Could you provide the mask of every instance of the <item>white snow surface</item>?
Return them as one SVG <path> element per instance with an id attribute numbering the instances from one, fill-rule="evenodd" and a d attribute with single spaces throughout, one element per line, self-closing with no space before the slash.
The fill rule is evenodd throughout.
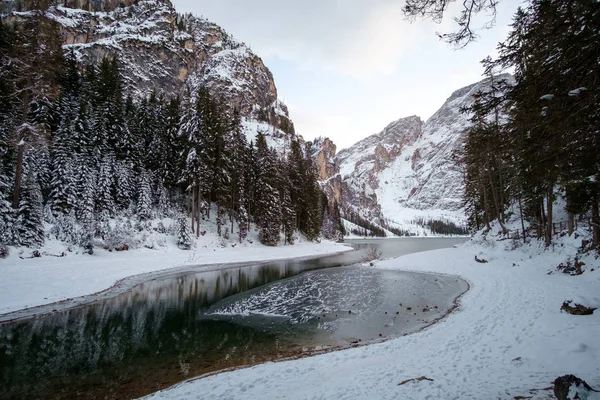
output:
<path id="1" fill-rule="evenodd" d="M 461 112 L 462 108 L 472 105 L 476 92 L 489 90 L 490 80 L 485 79 L 454 92 L 436 113 L 425 122 L 414 116 L 402 118 L 389 124 L 381 133 L 372 135 L 343 150 L 338 153 L 339 171 L 344 185 L 346 204 L 350 206 L 364 218 L 372 220 L 376 217 L 383 217 L 393 225 L 418 235 L 428 234 L 428 230 L 424 229 L 413 221 L 418 218 L 445 220 L 462 226 L 466 221 L 463 202 L 464 184 L 463 169 L 454 158 L 454 154 L 463 147 L 466 132 L 470 125 L 469 115 Z M 511 75 L 499 75 L 498 79 L 512 80 Z M 365 207 L 364 198 L 372 200 Z"/>
<path id="2" fill-rule="evenodd" d="M 111 252 L 96 249 L 93 255 L 76 254 L 67 252 L 65 257 L 44 256 L 40 258 L 20 259 L 14 250 L 6 260 L 0 260 L 0 315 L 27 308 L 43 305 L 92 294 L 106 290 L 120 280 L 131 276 L 187 266 L 199 266 L 198 270 L 225 263 L 251 262 L 321 255 L 352 250 L 347 246 L 325 241 L 318 243 L 303 242 L 290 246 L 267 247 L 255 242 L 242 245 L 221 247 L 210 238 L 212 232 L 208 232 L 207 237 L 200 238 L 195 248 L 187 251 L 178 249 L 173 243 L 154 249 L 143 248 L 124 252 Z M 64 250 L 61 243 L 51 243 L 45 248 L 48 253 L 58 254 Z"/>
<path id="3" fill-rule="evenodd" d="M 420 332 L 384 342 L 290 361 L 272 362 L 248 368 L 190 380 L 148 397 L 154 399 L 512 399 L 516 396 L 530 396 L 534 399 L 554 398 L 551 390 L 547 389 L 558 376 L 573 373 L 595 388 L 600 388 L 600 312 L 590 316 L 574 316 L 559 311 L 564 300 L 576 299 L 597 304 L 600 285 L 600 260 L 592 255 L 581 258 L 586 263 L 584 274 L 579 276 L 566 275 L 556 271 L 556 266 L 577 253 L 582 239 L 563 238 L 551 249 L 546 249 L 538 242 L 509 251 L 515 243 L 480 236 L 460 247 L 412 254 L 396 259 L 377 262 L 376 267 L 459 275 L 469 282 L 471 288 L 460 300 L 458 309 L 440 322 Z M 433 379 L 398 384 L 405 380 L 422 376 Z M 473 261 L 476 255 L 489 261 L 484 264 Z"/>

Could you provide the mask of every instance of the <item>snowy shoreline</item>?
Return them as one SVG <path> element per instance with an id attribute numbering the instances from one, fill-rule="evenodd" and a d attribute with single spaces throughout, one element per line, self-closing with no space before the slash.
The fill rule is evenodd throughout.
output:
<path id="1" fill-rule="evenodd" d="M 383 342 L 289 361 L 273 362 L 190 380 L 149 396 L 153 399 L 240 399 L 251 398 L 274 399 L 397 399 L 402 398 L 479 399 L 488 398 L 511 399 L 520 396 L 536 399 L 554 398 L 549 388 L 556 377 L 567 374 L 574 374 L 585 380 L 593 387 L 600 388 L 600 314 L 575 316 L 560 312 L 562 302 L 571 299 L 586 302 L 588 306 L 599 306 L 598 291 L 600 287 L 600 260 L 591 253 L 581 258 L 586 264 L 584 275 L 572 276 L 560 273 L 555 269 L 559 264 L 576 255 L 582 240 L 565 237 L 550 251 L 538 242 L 509 251 L 511 241 L 481 240 L 455 248 L 410 254 L 396 259 L 375 262 L 379 268 L 458 275 L 469 283 L 470 289 L 460 297 L 459 307 L 445 318 L 419 332 Z M 430 380 L 416 380 L 400 385 L 403 381 L 424 376 Z M 474 256 L 485 259 L 488 263 L 475 262 Z"/>
<path id="2" fill-rule="evenodd" d="M 93 255 L 71 254 L 61 258 L 47 257 L 27 259 L 20 259 L 15 256 L 6 260 L 0 260 L 0 272 L 3 276 L 0 286 L 0 323 L 16 320 L 81 306 L 120 294 L 143 282 L 180 274 L 231 268 L 249 263 L 258 264 L 274 261 L 299 260 L 320 256 L 336 255 L 353 249 L 346 245 L 329 242 L 320 243 L 300 243 L 293 246 L 268 247 L 264 246 L 229 248 L 204 248 L 188 251 L 167 248 L 160 250 L 143 249 L 126 252 L 97 252 Z"/>

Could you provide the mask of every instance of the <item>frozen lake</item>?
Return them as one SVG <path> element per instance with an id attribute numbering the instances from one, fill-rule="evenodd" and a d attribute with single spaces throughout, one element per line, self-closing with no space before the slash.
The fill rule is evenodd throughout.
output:
<path id="1" fill-rule="evenodd" d="M 452 246 L 466 239 L 401 239 L 348 241 L 359 250 L 340 255 L 297 261 L 283 261 L 235 267 L 160 278 L 137 285 L 128 292 L 78 308 L 59 311 L 48 315 L 0 325 L 0 398 L 133 398 L 164 388 L 184 379 L 219 370 L 376 341 L 409 333 L 428 325 L 451 309 L 455 298 L 467 289 L 467 283 L 454 277 L 373 269 L 368 267 L 349 266 L 361 261 L 366 249 L 376 246 L 385 258 L 425 250 Z"/>

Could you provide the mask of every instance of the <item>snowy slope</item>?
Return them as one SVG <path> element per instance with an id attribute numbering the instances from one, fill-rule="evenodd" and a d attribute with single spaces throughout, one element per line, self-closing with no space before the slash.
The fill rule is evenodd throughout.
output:
<path id="1" fill-rule="evenodd" d="M 387 399 L 507 399 L 522 398 L 543 399 L 554 398 L 551 388 L 553 380 L 564 374 L 574 374 L 585 380 L 593 387 L 600 388 L 600 312 L 590 316 L 575 316 L 560 312 L 562 301 L 576 298 L 590 306 L 599 307 L 600 261 L 593 256 L 586 257 L 586 272 L 578 277 L 558 273 L 555 268 L 560 262 L 575 255 L 582 239 L 562 238 L 554 252 L 545 250 L 537 243 L 512 251 L 507 250 L 512 243 L 480 239 L 457 248 L 413 254 L 396 259 L 378 262 L 377 267 L 461 275 L 470 282 L 471 289 L 461 298 L 458 309 L 440 322 L 420 332 L 381 343 L 290 361 L 271 363 L 192 380 L 148 397 L 152 399 Z M 474 262 L 475 255 L 488 260 L 487 265 Z M 413 381 L 400 385 L 403 381 L 424 376 L 430 380 Z"/>
<path id="2" fill-rule="evenodd" d="M 424 123 L 416 116 L 399 119 L 386 127 L 382 132 L 368 137 L 348 148 L 340 151 L 337 156 L 342 190 L 342 206 L 358 211 L 362 216 L 376 223 L 381 219 L 387 220 L 389 224 L 416 232 L 427 232 L 413 222 L 417 218 L 448 220 L 463 226 L 466 219 L 461 205 L 464 186 L 461 166 L 454 161 L 453 154 L 463 146 L 469 116 L 460 112 L 461 108 L 472 104 L 473 96 L 477 91 L 484 90 L 490 85 L 487 79 L 454 92 L 437 112 Z M 513 79 L 508 74 L 497 78 Z M 323 185 L 332 185 L 324 180 Z"/>
<path id="3" fill-rule="evenodd" d="M 68 7 L 61 4 L 51 6 L 46 14 L 48 18 L 55 20 L 60 26 L 65 52 L 73 52 L 80 59 L 95 63 L 107 56 L 118 56 L 119 66 L 128 92 L 138 96 L 147 96 L 154 91 L 169 98 L 188 90 L 193 94 L 200 85 L 208 87 L 212 94 L 225 102 L 228 108 L 237 108 L 248 123 L 245 124 L 249 138 L 255 140 L 257 124 L 266 124 L 269 129 L 263 129 L 279 147 L 283 146 L 282 138 L 294 131 L 287 107 L 277 98 L 277 91 L 272 74 L 262 61 L 248 46 L 234 38 L 217 25 L 201 17 L 178 14 L 170 2 L 166 0 L 123 1 L 120 8 L 115 1 L 106 1 L 101 11 L 88 11 L 86 2 L 64 2 Z"/>

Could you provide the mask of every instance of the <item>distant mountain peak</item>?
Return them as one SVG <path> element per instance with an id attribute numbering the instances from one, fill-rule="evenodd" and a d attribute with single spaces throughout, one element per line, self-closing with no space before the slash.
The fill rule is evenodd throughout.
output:
<path id="1" fill-rule="evenodd" d="M 383 228 L 397 228 L 419 234 L 428 233 L 414 221 L 420 218 L 446 220 L 462 225 L 466 220 L 462 203 L 464 188 L 461 166 L 455 164 L 453 153 L 462 147 L 469 124 L 468 117 L 460 109 L 473 103 L 473 93 L 490 87 L 490 79 L 485 79 L 479 82 L 454 91 L 441 107 L 425 123 L 417 116 L 401 118 L 388 124 L 381 132 L 370 136 L 339 152 L 337 156 L 328 158 L 330 175 L 321 176 L 326 192 L 341 204 L 342 209 L 358 215 Z M 512 81 L 512 75 L 504 74 L 495 78 Z M 322 159 L 316 159 L 319 166 Z"/>

